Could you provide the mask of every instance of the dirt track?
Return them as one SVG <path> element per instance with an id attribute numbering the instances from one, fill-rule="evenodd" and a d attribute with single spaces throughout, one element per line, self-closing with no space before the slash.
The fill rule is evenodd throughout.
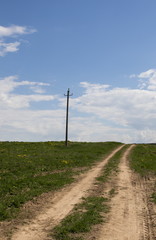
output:
<path id="1" fill-rule="evenodd" d="M 130 170 L 127 159 L 129 152 L 133 146 L 132 144 L 124 154 L 121 160 L 120 167 L 119 165 L 120 170 L 117 182 L 117 187 L 118 193 L 114 197 L 111 202 L 111 213 L 110 211 L 108 222 L 103 226 L 101 231 L 98 240 L 152 240 L 156 239 L 154 235 L 154 229 L 152 228 L 150 216 L 151 215 L 150 208 L 147 197 L 147 183 L 143 181 L 140 177 L 135 174 Z"/>
<path id="2" fill-rule="evenodd" d="M 111 207 L 111 211 L 107 216 L 107 221 L 102 225 L 96 226 L 92 233 L 85 237 L 86 240 L 94 240 L 92 239 L 101 240 L 156 240 L 156 206 L 150 201 L 151 191 L 151 187 L 154 186 L 155 179 L 144 179 L 130 170 L 128 158 L 129 153 L 134 145 L 131 145 L 125 152 L 119 165 L 119 173 L 110 179 L 105 185 L 103 195 L 107 194 L 114 186 L 116 190 L 116 195 L 112 198 L 110 203 Z M 81 201 L 81 197 L 87 197 L 94 187 L 95 179 L 100 173 L 102 169 L 112 156 L 124 146 L 121 146 L 110 154 L 110 155 L 97 165 L 93 167 L 90 171 L 81 175 L 79 181 L 66 187 L 62 190 L 53 194 L 43 196 L 42 201 L 41 209 L 37 211 L 37 215 L 31 219 L 29 218 L 25 224 L 13 224 L 13 234 L 4 237 L 0 230 L 0 240 L 47 240 L 52 238 L 48 236 L 49 231 L 61 221 L 65 217 L 70 213 L 74 206 L 76 204 Z"/>
<path id="3" fill-rule="evenodd" d="M 51 230 L 53 226 L 55 226 L 73 209 L 74 205 L 78 203 L 81 199 L 82 197 L 87 196 L 87 192 L 92 186 L 94 182 L 96 177 L 100 174 L 100 172 L 109 159 L 118 151 L 123 147 L 123 145 L 121 146 L 115 150 L 106 158 L 95 167 L 86 173 L 81 179 L 81 180 L 76 183 L 72 184 L 64 189 L 63 191 L 57 193 L 50 204 L 44 208 L 44 213 L 42 210 L 36 217 L 36 218 L 31 220 L 28 224 L 21 226 L 17 226 L 17 230 L 14 233 L 11 238 L 11 240 L 43 240 L 48 239 L 47 233 Z M 44 204 L 46 205 L 46 199 Z"/>

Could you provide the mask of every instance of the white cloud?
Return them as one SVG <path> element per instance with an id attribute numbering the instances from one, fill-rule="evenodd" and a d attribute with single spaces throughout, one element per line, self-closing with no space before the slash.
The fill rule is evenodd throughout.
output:
<path id="1" fill-rule="evenodd" d="M 71 99 L 71 107 L 73 110 L 77 110 L 77 112 L 85 114 L 85 113 L 89 114 L 88 121 L 84 125 L 88 131 L 88 138 L 90 137 L 96 141 L 96 136 L 102 140 L 102 135 L 105 140 L 109 139 L 110 140 L 122 141 L 129 142 L 137 142 L 142 141 L 146 142 L 151 141 L 156 141 L 156 129 L 155 125 L 156 117 L 156 96 L 154 91 L 149 91 L 149 89 L 144 90 L 140 89 L 112 88 L 104 88 L 103 85 L 99 86 L 99 84 L 93 86 L 89 84 L 85 84 L 85 91 L 83 95 L 76 99 Z M 94 116 L 94 119 L 89 128 L 89 119 Z M 150 135 L 151 131 L 155 134 Z M 93 92 L 93 88 L 97 90 Z M 81 85 L 84 87 L 84 84 Z"/>
<path id="2" fill-rule="evenodd" d="M 156 142 L 156 130 L 151 130 L 147 128 L 145 129 L 134 129 L 129 127 L 125 128 L 118 126 L 113 127 L 115 126 L 108 125 L 103 122 L 99 121 L 96 117 L 86 117 L 78 118 L 74 117 L 73 119 L 71 116 L 70 120 L 69 137 L 70 140 L 79 141 L 93 141 L 97 142 L 102 141 L 100 142 L 107 141 L 116 141 L 126 143 L 150 142 Z"/>
<path id="3" fill-rule="evenodd" d="M 8 53 L 11 52 L 15 52 L 19 50 L 20 42 L 17 42 L 17 41 L 13 43 L 8 43 L 0 42 L 0 56 L 5 56 L 7 52 Z"/>
<path id="4" fill-rule="evenodd" d="M 16 88 L 20 86 L 30 86 L 31 89 L 33 86 L 38 87 L 38 86 L 42 87 L 44 86 L 48 86 L 51 84 L 39 82 L 22 81 L 18 81 L 18 76 L 14 75 L 15 76 L 9 76 L 2 79 L 0 79 L 0 92 L 6 93 L 6 92 L 8 93 L 14 91 L 15 89 Z"/>
<path id="5" fill-rule="evenodd" d="M 137 75 L 134 74 L 129 77 L 132 78 L 134 78 L 132 77 L 139 79 L 139 88 L 141 89 L 156 90 L 156 69 L 150 69 Z"/>
<path id="6" fill-rule="evenodd" d="M 0 56 L 5 56 L 7 53 L 12 52 L 17 52 L 19 49 L 20 43 L 21 45 L 20 41 L 10 42 L 6 42 L 6 38 L 16 38 L 21 35 L 28 34 L 30 34 L 36 32 L 36 30 L 32 28 L 30 28 L 23 26 L 13 25 L 9 27 L 0 26 Z"/>
<path id="7" fill-rule="evenodd" d="M 46 95 L 2 95 L 0 96 L 1 104 L 6 104 L 4 105 L 10 108 L 27 108 L 31 106 L 29 105 L 33 102 L 47 101 L 51 101 L 55 99 L 55 97 L 54 96 Z"/>
<path id="8" fill-rule="evenodd" d="M 140 77 L 148 81 L 148 86 L 144 89 L 112 88 L 108 85 L 84 82 L 80 84 L 84 92 L 78 97 L 71 97 L 70 100 L 69 125 L 69 139 L 79 141 L 119 141 L 128 143 L 131 142 L 156 142 L 156 128 L 155 124 L 156 120 L 156 96 L 155 91 L 149 89 L 150 82 L 149 80 L 155 75 L 155 70 L 151 70 L 137 75 L 139 81 Z M 50 84 L 25 81 L 19 81 L 18 76 L 11 76 L 0 80 L 0 122 L 1 140 L 22 140 L 28 141 L 32 140 L 36 141 L 55 140 L 63 140 L 65 132 L 66 98 L 55 96 L 47 95 L 46 92 L 42 93 L 44 88 Z M 55 100 L 54 104 L 44 110 L 39 109 L 31 110 L 31 103 L 36 102 L 51 101 Z M 18 93 L 21 87 L 25 87 L 33 91 L 32 94 L 24 95 Z"/>
<path id="9" fill-rule="evenodd" d="M 3 109 L 5 110 L 0 110 L 0 116 L 1 114 L 0 123 L 0 129 L 1 135 L 0 139 L 4 141 L 9 140 L 9 141 L 13 140 L 20 141 L 39 141 L 50 140 L 55 138 L 57 140 L 62 140 L 62 137 L 64 137 L 64 127 L 65 117 L 64 110 L 32 110 L 34 111 L 27 109 Z"/>
<path id="10" fill-rule="evenodd" d="M 93 92 L 93 94 L 98 93 L 103 91 L 109 87 L 109 85 L 99 84 L 92 84 L 88 82 L 82 82 L 80 83 L 82 87 L 86 89 L 86 93 L 88 94 L 92 94 Z"/>
<path id="11" fill-rule="evenodd" d="M 0 38 L 8 37 L 12 37 L 20 35 L 29 34 L 36 32 L 36 29 L 30 28 L 31 27 L 21 26 L 16 25 L 12 25 L 8 27 L 0 26 Z"/>
<path id="12" fill-rule="evenodd" d="M 144 79 L 148 78 L 147 79 L 152 77 L 153 73 L 154 75 L 156 71 L 155 69 L 149 69 L 148 71 L 140 73 L 138 76 L 140 78 L 146 78 Z"/>
<path id="13" fill-rule="evenodd" d="M 30 88 L 33 92 L 38 93 L 40 94 L 45 93 L 45 89 L 44 91 L 41 87 L 37 86 L 33 86 Z"/>
<path id="14" fill-rule="evenodd" d="M 31 103 L 31 102 L 48 101 L 54 100 L 57 97 L 55 96 L 49 95 L 45 95 L 41 94 L 42 93 L 44 92 L 44 90 L 42 91 L 42 87 L 47 86 L 49 86 L 49 84 L 45 83 L 32 82 L 28 81 L 18 81 L 18 77 L 16 76 L 10 76 L 0 80 L 0 106 L 4 108 L 22 108 L 29 107 Z M 38 88 L 39 86 L 40 90 L 40 95 L 38 91 L 38 94 L 24 95 L 15 93 L 15 90 L 22 86 L 27 87 L 35 92 L 37 91 L 33 89 L 31 87 Z"/>

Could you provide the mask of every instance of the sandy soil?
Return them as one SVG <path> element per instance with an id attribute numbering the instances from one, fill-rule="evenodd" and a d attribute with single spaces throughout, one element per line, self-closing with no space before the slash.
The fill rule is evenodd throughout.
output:
<path id="1" fill-rule="evenodd" d="M 73 209 L 74 205 L 80 202 L 81 198 L 87 196 L 89 189 L 91 189 L 94 183 L 95 179 L 100 173 L 100 172 L 109 159 L 118 151 L 124 146 L 122 145 L 111 153 L 110 155 L 97 165 L 86 173 L 81 176 L 79 181 L 65 188 L 61 191 L 55 194 L 50 201 L 47 199 L 45 199 L 42 205 L 41 209 L 38 214 L 34 219 L 29 220 L 29 222 L 21 226 L 16 226 L 16 229 L 11 237 L 0 237 L 1 240 L 11 239 L 12 240 L 46 240 L 52 238 L 48 238 L 48 234 L 51 229 L 55 226 Z"/>
<path id="2" fill-rule="evenodd" d="M 112 198 L 111 205 L 111 210 L 108 219 L 107 223 L 105 223 L 100 231 L 100 236 L 95 239 L 102 240 L 152 240 L 156 239 L 156 236 L 154 232 L 154 219 L 152 219 L 152 216 L 155 216 L 154 209 L 153 209 L 151 201 L 149 201 L 149 197 L 151 193 L 150 190 L 150 186 L 152 186 L 152 182 L 148 178 L 148 181 L 141 179 L 138 175 L 133 173 L 129 168 L 127 158 L 130 151 L 135 145 L 131 145 L 125 152 L 122 158 L 119 166 L 120 170 L 117 181 L 117 187 L 118 193 Z"/>

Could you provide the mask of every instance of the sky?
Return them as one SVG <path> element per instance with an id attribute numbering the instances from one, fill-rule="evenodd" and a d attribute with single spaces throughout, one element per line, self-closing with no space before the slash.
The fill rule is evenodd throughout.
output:
<path id="1" fill-rule="evenodd" d="M 156 33 L 155 29 L 156 23 L 156 0 L 150 0 L 26 0 L 0 0 L 0 141 L 64 141 L 65 135 L 66 99 L 65 95 L 69 87 L 72 94 L 70 98 L 69 119 L 69 141 L 96 141 L 115 141 L 127 143 L 143 143 L 156 142 Z"/>

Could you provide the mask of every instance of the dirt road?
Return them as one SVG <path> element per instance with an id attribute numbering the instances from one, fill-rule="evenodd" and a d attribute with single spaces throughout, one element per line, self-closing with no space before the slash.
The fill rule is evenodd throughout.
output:
<path id="1" fill-rule="evenodd" d="M 96 177 L 100 174 L 100 172 L 104 166 L 113 155 L 123 147 L 123 145 L 122 145 L 111 153 L 110 155 L 97 165 L 81 177 L 81 180 L 76 183 L 72 184 L 64 189 L 63 191 L 57 193 L 50 204 L 47 205 L 49 206 L 44 207 L 44 212 L 43 210 L 37 215 L 35 219 L 32 219 L 29 223 L 22 226 L 17 226 L 17 230 L 14 233 L 11 238 L 11 240 L 43 240 L 48 239 L 47 233 L 55 226 L 73 209 L 74 205 L 78 203 L 81 199 L 82 197 L 87 196 L 87 191 L 92 188 L 93 185 Z M 44 204 L 42 205 L 46 205 L 46 198 Z"/>
<path id="2" fill-rule="evenodd" d="M 150 210 L 148 205 L 146 183 L 138 176 L 131 171 L 128 164 L 127 158 L 130 151 L 134 145 L 131 145 L 126 151 L 123 156 L 119 165 L 120 171 L 118 176 L 117 185 L 117 189 L 118 193 L 112 198 L 111 205 L 111 211 L 109 215 L 108 222 L 103 226 L 101 231 L 98 240 L 152 240 L 156 239 L 153 231 L 151 226 L 150 215 Z"/>

